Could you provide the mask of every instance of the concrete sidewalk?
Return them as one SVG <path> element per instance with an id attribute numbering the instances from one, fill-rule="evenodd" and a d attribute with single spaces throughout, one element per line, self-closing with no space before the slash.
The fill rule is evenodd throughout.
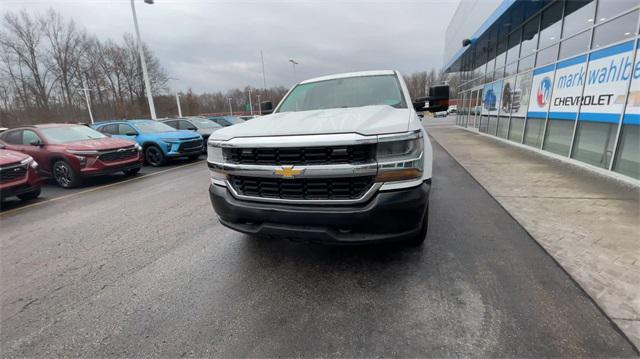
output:
<path id="1" fill-rule="evenodd" d="M 576 166 L 476 133 L 454 127 L 427 128 L 430 135 L 452 155 L 558 262 L 583 288 L 630 339 L 636 347 L 640 347 L 640 189 L 600 175 Z"/>

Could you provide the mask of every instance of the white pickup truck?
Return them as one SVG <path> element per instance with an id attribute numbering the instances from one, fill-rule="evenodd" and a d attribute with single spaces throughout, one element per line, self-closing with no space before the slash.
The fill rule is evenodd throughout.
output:
<path id="1" fill-rule="evenodd" d="M 395 70 L 340 74 L 311 79 L 295 85 L 271 114 L 214 132 L 208 140 L 208 166 L 211 172 L 210 199 L 221 223 L 230 228 L 247 234 L 276 236 L 305 241 L 331 243 L 360 243 L 390 240 L 402 240 L 417 244 L 423 243 L 427 232 L 429 195 L 432 172 L 432 146 L 411 103 L 409 93 L 401 75 Z"/>

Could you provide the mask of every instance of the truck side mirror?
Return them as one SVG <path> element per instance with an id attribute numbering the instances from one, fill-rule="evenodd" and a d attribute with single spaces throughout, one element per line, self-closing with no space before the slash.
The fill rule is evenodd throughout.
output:
<path id="1" fill-rule="evenodd" d="M 270 101 L 265 101 L 261 103 L 261 111 L 263 115 L 271 114 L 273 111 L 273 103 Z"/>

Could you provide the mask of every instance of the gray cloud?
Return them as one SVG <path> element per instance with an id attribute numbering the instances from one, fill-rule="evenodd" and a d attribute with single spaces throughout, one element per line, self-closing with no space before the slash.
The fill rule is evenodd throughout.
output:
<path id="1" fill-rule="evenodd" d="M 191 86 L 196 92 L 222 90 L 247 85 L 260 87 L 262 83 L 260 49 L 264 51 L 267 85 L 290 86 L 293 82 L 293 73 L 288 58 L 293 58 L 301 64 L 297 68 L 298 80 L 332 73 L 376 69 L 397 69 L 405 73 L 442 66 L 445 29 L 459 0 L 443 1 L 209 1 L 183 0 L 155 0 L 155 5 L 147 5 L 141 0 L 135 0 L 143 39 L 153 49 L 170 75 L 181 79 L 170 85 L 183 91 Z M 25 9 L 30 12 L 42 12 L 51 6 L 101 38 L 120 38 L 124 32 L 133 32 L 129 0 L 64 0 L 30 1 L 1 0 L 0 12 Z"/>

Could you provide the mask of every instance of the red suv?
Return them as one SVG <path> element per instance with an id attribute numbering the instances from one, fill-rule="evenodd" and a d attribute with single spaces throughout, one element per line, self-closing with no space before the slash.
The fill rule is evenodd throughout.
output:
<path id="1" fill-rule="evenodd" d="M 31 156 L 17 152 L 3 149 L 4 145 L 0 144 L 0 201 L 8 197 L 16 196 L 20 199 L 25 201 L 37 198 L 40 194 L 40 189 L 41 179 L 38 174 L 38 164 Z"/>
<path id="2" fill-rule="evenodd" d="M 38 163 L 43 174 L 53 177 L 60 186 L 66 188 L 71 188 L 79 185 L 85 177 L 101 175 L 121 171 L 128 175 L 135 175 L 140 169 L 143 163 L 140 146 L 132 141 L 107 137 L 99 132 L 83 125 L 61 124 L 45 124 L 18 128 L 9 130 L 0 134 L 0 138 L 5 144 L 7 149 L 23 152 L 33 157 Z"/>

